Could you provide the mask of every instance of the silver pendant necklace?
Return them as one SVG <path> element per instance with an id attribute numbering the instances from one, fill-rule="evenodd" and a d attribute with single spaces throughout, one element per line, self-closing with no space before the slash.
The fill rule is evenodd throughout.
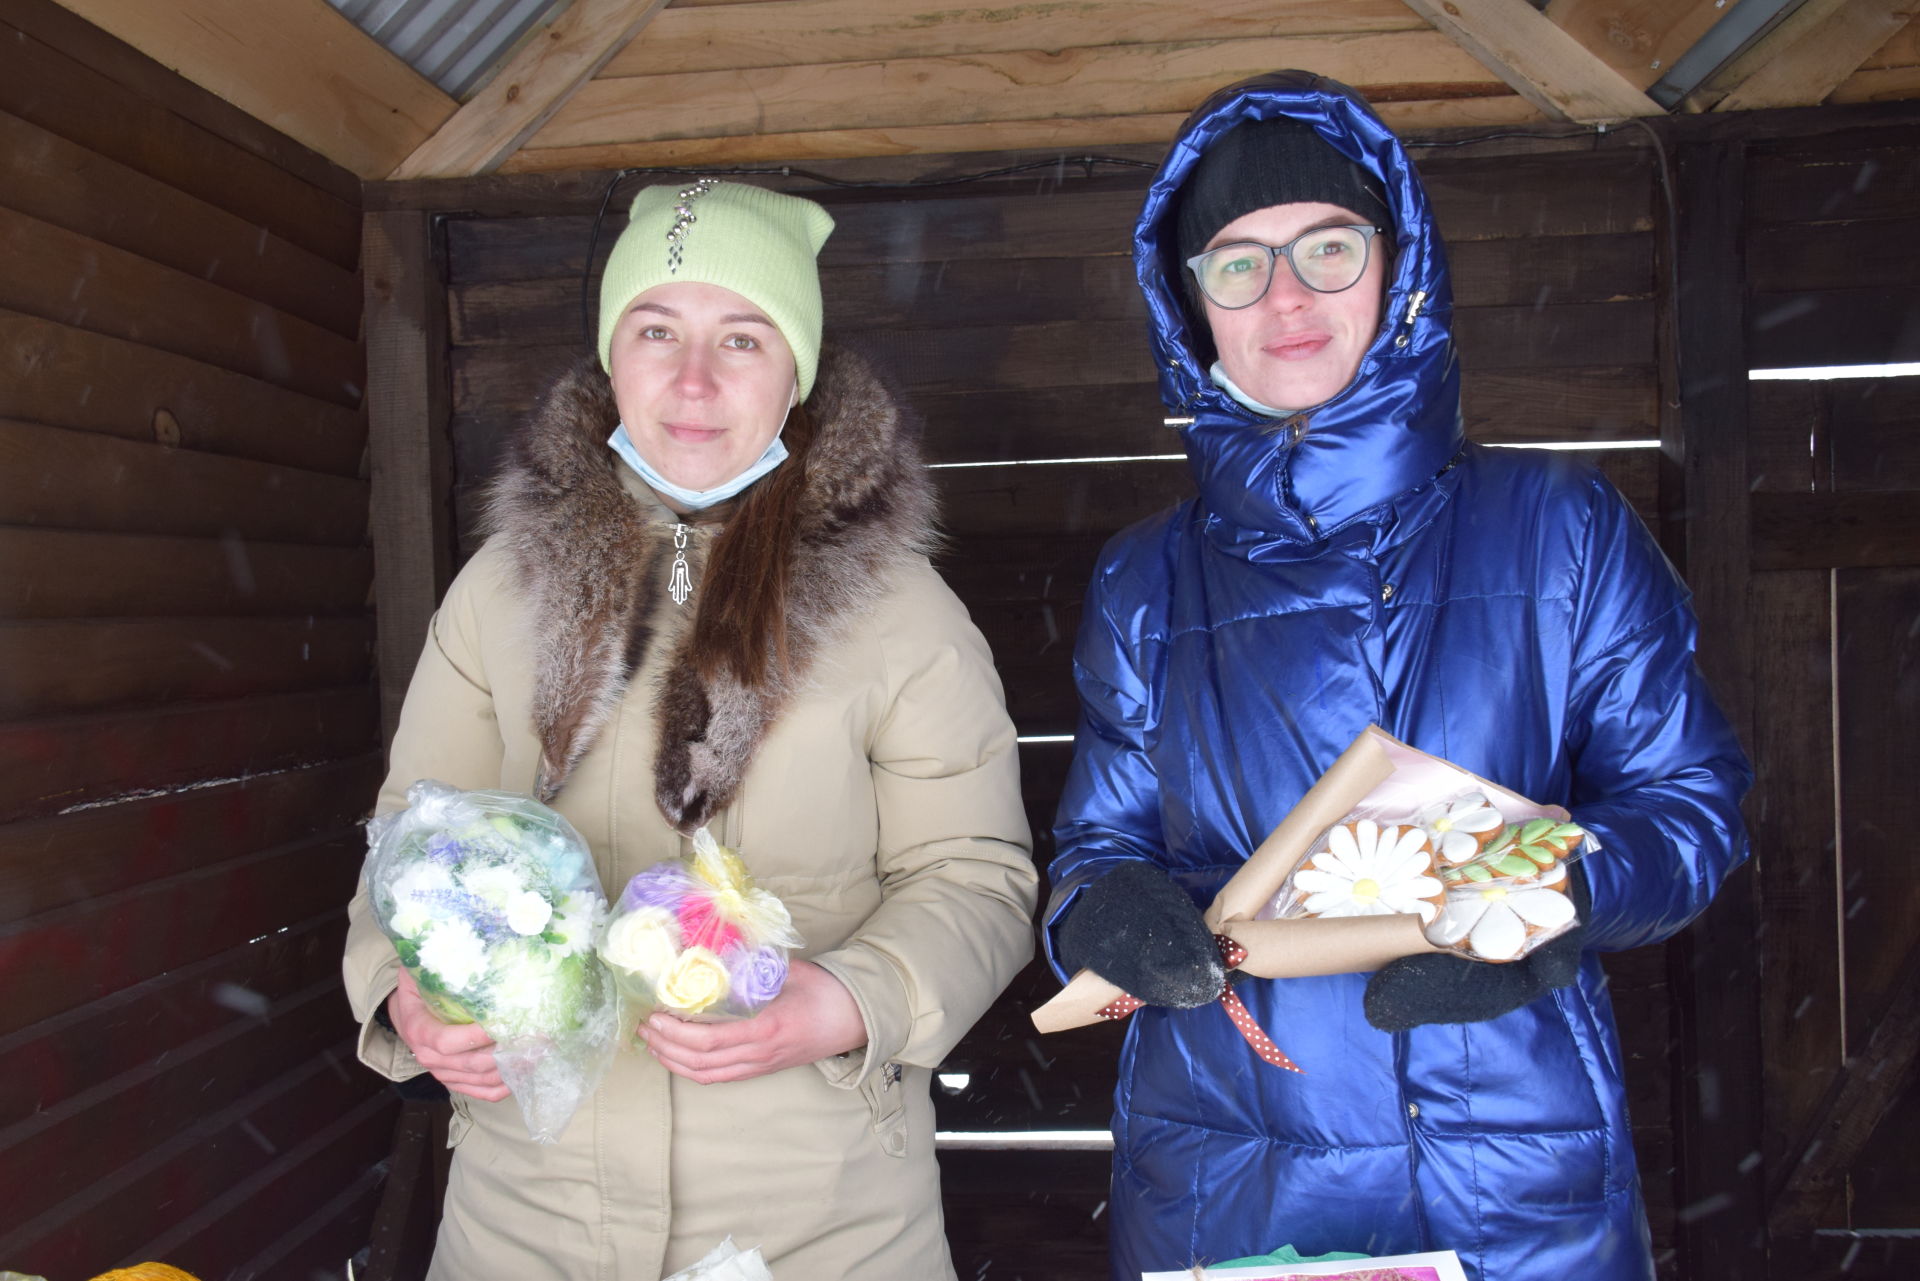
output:
<path id="1" fill-rule="evenodd" d="M 684 606 L 692 593 L 690 574 L 686 553 L 690 528 L 681 522 L 674 526 L 674 540 L 675 556 L 671 568 L 669 593 L 676 605 Z"/>

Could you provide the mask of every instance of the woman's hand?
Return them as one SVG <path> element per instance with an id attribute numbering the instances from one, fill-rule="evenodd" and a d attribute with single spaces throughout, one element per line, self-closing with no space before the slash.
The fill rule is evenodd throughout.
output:
<path id="1" fill-rule="evenodd" d="M 493 1103 L 508 1097 L 509 1091 L 500 1075 L 492 1051 L 495 1043 L 478 1023 L 450 1025 L 439 1020 L 427 1008 L 410 973 L 401 968 L 398 989 L 388 998 L 387 1009 L 395 1031 L 422 1065 L 450 1091 Z"/>
<path id="2" fill-rule="evenodd" d="M 656 1010 L 636 1031 L 649 1050 L 667 1069 L 699 1084 L 743 1080 L 850 1051 L 866 1044 L 865 1026 L 852 994 L 826 970 L 807 962 L 793 963 L 780 994 L 751 1019 L 709 1024 L 689 1022 Z"/>

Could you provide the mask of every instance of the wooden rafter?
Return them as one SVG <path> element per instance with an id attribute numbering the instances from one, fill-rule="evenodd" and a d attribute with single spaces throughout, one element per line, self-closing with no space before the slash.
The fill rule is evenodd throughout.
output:
<path id="1" fill-rule="evenodd" d="M 1812 1232 L 1876 1127 L 1898 1100 L 1920 1056 L 1920 943 L 1910 949 L 1891 988 L 1892 998 L 1861 1052 L 1842 1067 L 1783 1178 L 1778 1180 L 1768 1215 L 1768 1230 L 1776 1241 L 1794 1240 Z"/>
<path id="2" fill-rule="evenodd" d="M 58 0 L 66 8 L 256 118 L 363 178 L 381 178 L 455 112 L 456 103 L 322 0 L 169 0 L 165 3 L 127 3 L 123 0 Z"/>
<path id="3" fill-rule="evenodd" d="M 1909 22 L 1915 11 L 1913 0 L 1810 0 L 1729 67 L 1729 75 L 1715 77 L 1715 83 L 1727 91 L 1713 108 L 1722 111 L 1817 105 L 1822 102 L 1890 38 Z"/>
<path id="4" fill-rule="evenodd" d="M 1410 8 L 1448 36 L 1551 118 L 1585 122 L 1665 114 L 1655 102 L 1525 0 L 1404 0 Z"/>
<path id="5" fill-rule="evenodd" d="M 663 0 L 578 0 L 552 24 L 538 34 L 479 92 L 389 175 L 394 180 L 435 177 L 463 177 L 492 171 L 536 131 L 633 38 L 664 4 Z"/>

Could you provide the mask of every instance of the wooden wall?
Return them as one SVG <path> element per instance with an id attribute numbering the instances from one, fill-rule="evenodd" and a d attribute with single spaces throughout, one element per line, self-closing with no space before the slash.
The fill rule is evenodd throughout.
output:
<path id="1" fill-rule="evenodd" d="M 1904 834 L 1920 821 L 1920 800 L 1903 746 L 1920 720 L 1920 443 L 1920 377 L 1751 383 L 1746 479 L 1752 494 L 1750 620 L 1769 640 L 1756 654 L 1753 744 L 1762 771 L 1754 805 L 1762 904 L 1764 1123 L 1777 1257 L 1804 1275 L 1909 1275 L 1920 1262 L 1920 1195 L 1911 1148 L 1920 1099 L 1910 1068 L 1920 1027 L 1920 951 L 1913 942 L 1920 890 L 1908 877 Z M 1912 302 L 1920 277 L 1920 129 L 1752 146 L 1746 162 L 1746 347 L 1756 367 L 1920 361 L 1920 314 Z M 1845 1235 L 1905 1229 L 1906 1238 Z"/>
<path id="2" fill-rule="evenodd" d="M 911 192 L 806 190 L 830 206 L 838 223 L 821 256 L 830 335 L 875 351 L 925 419 L 952 547 L 939 565 L 991 642 L 1022 736 L 1071 735 L 1078 711 L 1068 663 L 1087 578 L 1101 543 L 1119 528 L 1189 493 L 1185 462 L 1177 434 L 1165 426 L 1127 244 L 1149 171 L 1114 165 L 1087 177 L 1077 168 Z M 1503 444 L 1583 443 L 1650 520 L 1659 509 L 1659 451 L 1605 446 L 1660 437 L 1661 318 L 1656 271 L 1659 207 L 1651 151 L 1627 139 L 1597 149 L 1524 139 L 1428 152 L 1421 161 L 1452 251 L 1470 435 Z M 580 287 L 598 189 L 564 182 L 551 187 L 500 186 L 445 222 L 456 512 L 463 552 L 473 549 L 473 486 L 487 476 L 504 435 L 581 343 Z M 1103 1277 L 1107 1152 L 1022 1150 L 944 1151 L 950 1235 L 961 1275 Z M 1040 1039 L 1026 1014 L 1058 986 L 1036 962 L 951 1057 L 945 1070 L 970 1076 L 964 1091 L 934 1090 L 942 1129 L 967 1131 L 1104 1130 L 1109 1113 L 1119 1030 L 1101 1027 Z M 1666 1247 L 1673 1218 L 1666 957 L 1656 948 L 1614 958 L 1615 994 L 1630 1057 L 1636 1130 L 1657 1232 Z M 1026 799 L 1043 867 L 1051 855 L 1050 824 L 1071 745 L 1033 742 L 1021 749 Z M 599 259 L 621 227 L 628 182 L 601 232 Z M 949 157 L 949 170 L 990 169 L 993 158 Z M 1147 461 L 1022 464 L 1042 459 L 1147 457 Z"/>
<path id="3" fill-rule="evenodd" d="M 165 1259 L 204 1278 L 336 1275 L 365 1240 L 397 1112 L 382 1082 L 357 1067 L 337 970 L 345 913 L 365 845 L 356 824 L 378 780 L 363 423 L 358 181 L 45 1 L 0 1 L 0 1268 L 72 1279 L 145 1258 Z"/>

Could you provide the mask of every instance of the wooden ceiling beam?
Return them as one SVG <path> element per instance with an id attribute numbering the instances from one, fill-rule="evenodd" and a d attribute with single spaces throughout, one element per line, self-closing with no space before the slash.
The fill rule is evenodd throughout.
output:
<path id="1" fill-rule="evenodd" d="M 124 0 L 58 0 L 63 7 L 270 126 L 363 178 L 380 178 L 453 115 L 457 103 L 321 0 L 168 0 L 164 3 L 128 3 Z"/>
<path id="2" fill-rule="evenodd" d="M 615 56 L 663 6 L 666 0 L 577 0 L 549 26 L 538 33 L 468 102 L 387 176 L 394 180 L 440 177 L 465 177 L 492 171 L 534 134 Z"/>
<path id="3" fill-rule="evenodd" d="M 1171 113 L 1060 118 L 951 125 L 937 124 L 602 144 L 576 147 L 522 148 L 502 166 L 500 173 L 552 173 L 637 167 L 704 166 L 919 156 L 937 157 L 979 152 L 1097 150 L 1170 143 L 1187 113 Z M 1395 129 L 1486 128 L 1543 123 L 1537 108 L 1515 94 L 1494 97 L 1374 103 L 1381 117 Z"/>
<path id="4" fill-rule="evenodd" d="M 760 0 L 756 2 L 668 8 L 610 62 L 602 74 L 608 78 L 669 73 L 852 62 L 903 58 L 1137 44 L 1423 29 L 1424 23 L 1398 0 L 1208 0 L 1203 4 L 1170 4 L 1163 0 L 1078 0 L 1024 7 L 1017 21 L 1007 21 L 1007 10 L 957 5 L 905 14 L 898 5 L 875 4 L 873 0 Z"/>
<path id="5" fill-rule="evenodd" d="M 1816 105 L 1824 101 L 1868 59 L 1908 23 L 1914 12 L 1913 0 L 1809 0 L 1709 82 L 1710 91 L 1724 92 L 1711 109 L 1725 111 Z"/>
<path id="6" fill-rule="evenodd" d="M 1526 0 L 1404 0 L 1408 7 L 1431 23 L 1551 118 L 1585 123 L 1665 114 L 1658 104 Z"/>
<path id="7" fill-rule="evenodd" d="M 1375 101 L 1508 96 L 1500 81 L 1443 35 L 1428 29 L 1374 34 L 1139 45 L 842 63 L 830 65 L 596 79 L 587 84 L 527 145 L 543 148 L 694 138 L 1035 120 L 1127 114 L 1186 113 L 1223 85 L 1279 67 L 1308 66 L 1354 86 Z"/>
<path id="8" fill-rule="evenodd" d="M 1547 0 L 1545 15 L 1642 91 L 1654 84 L 1733 7 L 1725 0 Z"/>

